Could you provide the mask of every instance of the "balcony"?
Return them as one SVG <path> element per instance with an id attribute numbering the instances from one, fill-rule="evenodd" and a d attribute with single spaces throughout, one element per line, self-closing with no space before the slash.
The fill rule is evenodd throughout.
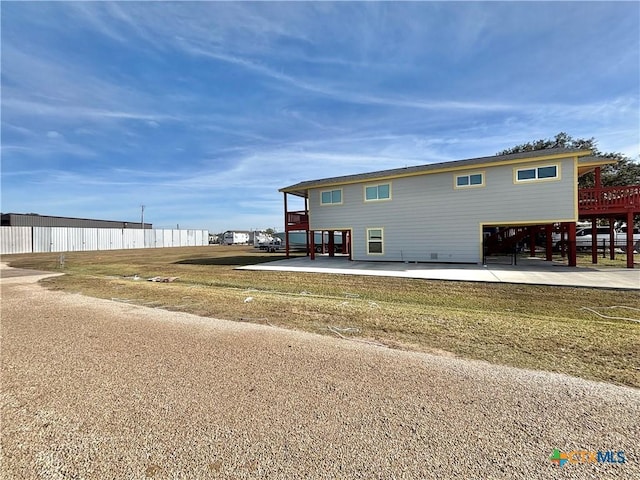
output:
<path id="1" fill-rule="evenodd" d="M 306 211 L 292 211 L 290 212 L 286 212 L 286 231 L 291 231 L 302 230 L 307 231 L 309 228 L 309 217 Z"/>
<path id="2" fill-rule="evenodd" d="M 580 216 L 593 216 L 597 214 L 619 214 L 631 212 L 640 212 L 640 185 L 634 185 L 630 186 L 591 188 L 578 189 L 578 207 Z"/>

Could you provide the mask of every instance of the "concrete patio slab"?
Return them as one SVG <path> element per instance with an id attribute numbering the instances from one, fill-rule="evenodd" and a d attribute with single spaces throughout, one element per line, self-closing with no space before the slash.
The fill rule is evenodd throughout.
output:
<path id="1" fill-rule="evenodd" d="M 398 277 L 420 279 L 525 284 L 576 287 L 640 290 L 640 270 L 621 268 L 571 267 L 555 262 L 549 262 L 536 258 L 518 260 L 519 265 L 494 265 L 415 263 L 350 261 L 344 257 L 331 257 L 319 255 L 313 261 L 306 257 L 298 257 L 255 265 L 244 266 L 237 269 L 246 270 L 281 271 Z"/>

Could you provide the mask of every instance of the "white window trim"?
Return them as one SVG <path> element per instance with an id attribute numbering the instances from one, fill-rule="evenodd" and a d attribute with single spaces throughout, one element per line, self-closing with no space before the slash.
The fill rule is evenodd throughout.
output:
<path id="1" fill-rule="evenodd" d="M 366 229 L 366 236 L 365 238 L 367 255 L 384 255 L 384 228 L 380 227 L 371 227 Z M 369 237 L 369 232 L 373 230 L 379 230 L 381 233 L 381 241 L 375 243 L 381 243 L 381 252 L 370 252 L 369 247 L 370 242 Z"/>
<path id="2" fill-rule="evenodd" d="M 381 182 L 383 183 L 368 184 L 364 185 L 363 188 L 363 194 L 364 202 L 368 203 L 369 202 L 379 202 L 390 201 L 392 198 L 392 183 L 390 182 Z M 382 185 L 388 185 L 389 187 L 389 197 L 380 199 L 381 198 L 371 199 L 367 199 L 366 194 L 366 189 L 372 187 L 378 187 Z"/>
<path id="3" fill-rule="evenodd" d="M 453 183 L 454 189 L 462 189 L 477 188 L 481 188 L 486 186 L 485 179 L 485 171 L 473 171 L 475 172 L 470 172 L 462 174 L 454 174 Z M 482 181 L 480 184 L 474 185 L 469 184 L 469 185 L 457 185 L 458 178 L 463 177 L 469 177 L 469 182 L 472 175 L 481 175 Z"/>
<path id="4" fill-rule="evenodd" d="M 319 193 L 320 206 L 331 206 L 342 205 L 344 200 L 344 193 L 342 188 L 331 188 L 333 189 L 329 189 L 321 190 Z M 323 203 L 322 199 L 323 193 L 329 192 L 333 192 L 335 191 L 340 191 L 340 195 L 341 201 L 339 202 Z"/>
<path id="5" fill-rule="evenodd" d="M 513 179 L 515 184 L 522 183 L 533 183 L 553 181 L 559 181 L 561 178 L 561 168 L 560 164 L 546 164 L 548 165 L 522 166 L 513 168 Z M 539 169 L 547 168 L 550 167 L 556 167 L 556 176 L 552 177 L 542 178 L 538 178 Z M 525 170 L 535 170 L 535 178 L 525 179 L 518 179 L 518 173 Z"/>

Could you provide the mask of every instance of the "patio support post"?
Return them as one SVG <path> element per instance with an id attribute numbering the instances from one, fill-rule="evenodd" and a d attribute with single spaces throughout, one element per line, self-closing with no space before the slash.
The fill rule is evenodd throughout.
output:
<path id="1" fill-rule="evenodd" d="M 309 230 L 308 235 L 308 250 L 310 257 L 311 260 L 315 260 L 315 231 L 311 230 Z"/>
<path id="2" fill-rule="evenodd" d="M 564 222 L 560 224 L 560 249 L 561 257 L 564 258 L 566 257 L 567 249 L 567 240 L 568 242 L 566 225 Z"/>
<path id="3" fill-rule="evenodd" d="M 335 255 L 335 240 L 334 236 L 335 232 L 333 231 L 328 231 L 328 253 L 330 257 L 334 257 Z"/>
<path id="4" fill-rule="evenodd" d="M 532 225 L 529 229 L 530 257 L 535 257 L 536 253 L 536 241 L 535 237 L 537 233 L 537 227 Z"/>
<path id="5" fill-rule="evenodd" d="M 553 261 L 553 225 L 549 224 L 545 226 L 546 256 L 545 261 Z"/>
<path id="6" fill-rule="evenodd" d="M 574 267 L 577 266 L 577 261 L 576 238 L 576 222 L 568 222 L 568 266 Z"/>
<path id="7" fill-rule="evenodd" d="M 632 210 L 627 213 L 626 225 L 627 223 L 626 242 L 627 268 L 634 268 L 633 239 L 634 223 L 634 215 Z"/>
<path id="8" fill-rule="evenodd" d="M 592 222 L 591 234 L 592 238 L 592 243 L 591 247 L 592 251 L 592 263 L 597 265 L 598 255 L 598 246 L 597 241 L 598 243 L 597 232 L 597 219 L 593 217 Z"/>
<path id="9" fill-rule="evenodd" d="M 284 196 L 284 217 L 285 239 L 285 250 L 286 258 L 290 258 L 289 230 L 288 227 L 288 213 L 287 196 L 287 192 L 283 192 Z"/>
<path id="10" fill-rule="evenodd" d="M 349 231 L 345 230 L 341 232 L 342 234 L 342 253 L 345 254 L 349 254 L 350 256 L 350 242 Z"/>
<path id="11" fill-rule="evenodd" d="M 615 259 L 615 231 L 614 233 L 615 218 L 610 216 L 609 221 L 609 249 L 610 259 L 613 260 Z"/>
<path id="12" fill-rule="evenodd" d="M 600 168 L 599 166 L 595 168 L 594 173 L 594 186 L 596 190 L 596 198 L 598 199 L 600 198 L 599 191 L 602 187 L 601 176 L 601 166 Z"/>
<path id="13" fill-rule="evenodd" d="M 349 260 L 353 261 L 353 230 L 349 230 L 348 232 L 348 236 L 349 242 L 348 241 L 349 256 Z"/>

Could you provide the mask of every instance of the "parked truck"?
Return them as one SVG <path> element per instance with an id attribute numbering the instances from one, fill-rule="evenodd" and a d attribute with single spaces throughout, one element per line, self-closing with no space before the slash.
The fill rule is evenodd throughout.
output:
<path id="1" fill-rule="evenodd" d="M 576 229 L 576 248 L 579 250 L 589 250 L 592 246 L 592 226 L 583 226 Z M 596 243 L 598 247 L 603 247 L 608 248 L 610 245 L 610 226 L 601 226 L 597 228 L 597 238 Z M 614 247 L 625 250 L 627 245 L 627 236 L 626 227 L 621 227 L 613 230 L 614 240 Z M 633 244 L 636 251 L 640 250 L 640 231 L 636 228 L 633 232 Z M 558 249 L 561 243 L 559 234 L 553 234 L 554 243 Z"/>
<path id="2" fill-rule="evenodd" d="M 282 240 L 277 237 L 273 238 L 267 239 L 258 243 L 257 247 L 261 250 L 265 250 L 269 252 L 276 252 L 282 248 Z"/>

